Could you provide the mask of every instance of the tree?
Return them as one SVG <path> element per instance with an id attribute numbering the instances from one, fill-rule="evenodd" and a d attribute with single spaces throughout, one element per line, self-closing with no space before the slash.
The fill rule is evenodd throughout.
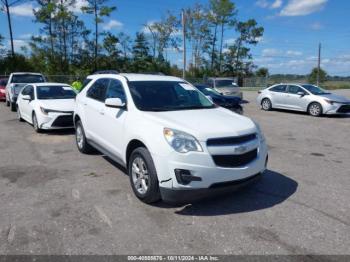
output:
<path id="1" fill-rule="evenodd" d="M 177 17 L 168 12 L 166 17 L 161 19 L 161 21 L 151 23 L 146 25 L 150 33 L 152 40 L 152 52 L 153 58 L 157 58 L 162 59 L 164 58 L 164 52 L 165 48 L 169 47 L 173 47 L 177 48 L 178 38 L 174 35 L 179 29 L 180 22 Z"/>
<path id="2" fill-rule="evenodd" d="M 144 33 L 140 32 L 139 32 L 137 33 L 136 34 L 136 38 L 134 42 L 134 44 L 132 48 L 133 60 L 133 69 L 137 72 L 146 72 L 150 65 L 151 61 L 149 53 L 149 43 L 148 43 Z"/>
<path id="3" fill-rule="evenodd" d="M 208 12 L 201 4 L 197 4 L 193 7 L 189 8 L 185 11 L 186 17 L 186 38 L 190 41 L 192 52 L 192 62 L 190 68 L 193 68 L 192 72 L 198 72 L 198 68 L 202 66 L 205 63 L 204 54 L 205 53 L 209 52 L 210 42 L 211 41 L 210 34 L 210 26 L 208 20 Z"/>
<path id="4" fill-rule="evenodd" d="M 225 26 L 229 25 L 233 27 L 236 22 L 235 17 L 236 15 L 235 4 L 228 0 L 210 0 L 210 6 L 209 21 L 211 21 L 214 27 L 214 31 L 212 41 L 211 67 L 213 69 L 216 57 L 219 56 L 219 71 L 221 71 L 222 57 L 223 44 L 224 38 Z M 218 28 L 220 26 L 221 33 L 220 42 L 219 53 L 217 56 L 215 53 L 215 49 L 216 47 Z"/>
<path id="5" fill-rule="evenodd" d="M 25 1 L 27 0 L 0 0 L 1 4 L 2 4 L 2 8 L 0 8 L 1 9 L 5 11 L 7 15 L 8 24 L 10 37 L 11 47 L 11 55 L 13 56 L 15 55 L 14 48 L 13 34 L 11 18 L 10 7 L 12 7 L 16 5 Z"/>
<path id="6" fill-rule="evenodd" d="M 125 59 L 127 58 L 128 54 L 129 53 L 131 49 L 130 46 L 131 40 L 130 36 L 129 36 L 123 32 L 120 32 L 117 37 L 118 37 L 121 47 L 124 58 Z"/>
<path id="7" fill-rule="evenodd" d="M 316 67 L 317 68 L 313 68 L 308 78 L 309 83 L 316 84 L 317 84 L 317 82 L 318 68 Z M 320 67 L 319 79 L 319 83 L 322 83 L 326 81 L 328 76 L 327 72 L 321 68 Z"/>
<path id="8" fill-rule="evenodd" d="M 82 11 L 88 14 L 92 14 L 94 17 L 95 32 L 94 51 L 94 69 L 97 70 L 98 49 L 99 43 L 98 44 L 99 34 L 99 30 L 98 25 L 103 22 L 103 17 L 109 16 L 116 8 L 115 6 L 110 7 L 105 5 L 108 0 L 86 0 L 88 4 L 87 6 L 82 6 Z"/>
<path id="9" fill-rule="evenodd" d="M 269 73 L 269 72 L 268 68 L 262 67 L 258 69 L 255 73 L 256 76 L 259 77 L 264 77 L 264 78 L 268 77 Z"/>
<path id="10" fill-rule="evenodd" d="M 245 45 L 256 45 L 259 41 L 259 40 L 262 36 L 265 28 L 257 26 L 257 22 L 253 19 L 250 19 L 245 22 L 238 22 L 236 25 L 236 30 L 239 34 L 239 35 L 235 42 L 235 47 L 237 50 L 236 55 L 236 75 L 238 76 L 240 72 L 239 70 L 239 66 L 241 62 L 240 59 L 244 59 L 244 56 L 242 56 L 241 48 L 246 48 Z M 249 53 L 249 48 L 247 53 L 248 55 Z M 247 52 L 243 52 L 243 54 L 245 53 Z"/>

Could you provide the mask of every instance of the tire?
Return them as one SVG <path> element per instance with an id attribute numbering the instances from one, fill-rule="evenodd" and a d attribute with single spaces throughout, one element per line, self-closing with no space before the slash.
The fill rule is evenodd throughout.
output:
<path id="1" fill-rule="evenodd" d="M 32 117 L 33 129 L 34 127 L 35 132 L 40 133 L 42 132 L 42 128 L 41 130 L 38 124 L 37 119 L 37 118 L 35 114 L 35 112 Z"/>
<path id="2" fill-rule="evenodd" d="M 17 105 L 17 119 L 21 122 L 23 122 L 24 121 L 22 117 L 21 116 L 20 110 L 19 109 Z"/>
<path id="3" fill-rule="evenodd" d="M 128 172 L 130 180 L 131 186 L 136 196 L 142 201 L 148 204 L 156 202 L 160 200 L 161 198 L 156 170 L 151 156 L 148 150 L 143 147 L 139 147 L 132 152 L 129 161 L 128 168 Z"/>
<path id="4" fill-rule="evenodd" d="M 78 120 L 75 125 L 76 126 L 75 130 L 76 130 L 75 134 L 76 140 L 76 144 L 78 148 L 79 151 L 84 154 L 89 154 L 95 151 L 93 147 L 88 143 L 86 138 L 84 129 L 80 120 Z"/>
<path id="5" fill-rule="evenodd" d="M 6 106 L 9 107 L 10 106 L 10 102 L 6 99 Z"/>
<path id="6" fill-rule="evenodd" d="M 318 103 L 318 102 L 315 102 L 311 103 L 308 107 L 308 113 L 312 116 L 316 117 L 320 117 L 322 115 L 323 111 L 321 104 Z"/>
<path id="7" fill-rule="evenodd" d="M 272 104 L 270 99 L 266 98 L 264 98 L 261 103 L 261 108 L 265 111 L 270 111 L 272 108 Z"/>
<path id="8" fill-rule="evenodd" d="M 16 112 L 16 104 L 12 102 L 10 102 L 10 109 L 12 112 Z"/>

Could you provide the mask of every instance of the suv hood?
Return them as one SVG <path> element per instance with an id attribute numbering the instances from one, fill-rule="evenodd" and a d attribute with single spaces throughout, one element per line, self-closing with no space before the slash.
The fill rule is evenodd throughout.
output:
<path id="1" fill-rule="evenodd" d="M 214 109 L 188 110 L 157 112 L 144 112 L 144 117 L 156 122 L 161 126 L 176 129 L 190 134 L 196 137 L 200 141 L 205 141 L 210 138 L 238 136 L 257 132 L 256 126 L 252 120 L 246 117 L 237 114 L 223 108 L 216 108 Z"/>
<path id="2" fill-rule="evenodd" d="M 344 103 L 350 103 L 350 100 L 343 96 L 337 95 L 332 93 L 330 94 L 322 95 L 318 95 L 319 97 L 326 98 L 332 101 Z"/>
<path id="3" fill-rule="evenodd" d="M 46 109 L 61 111 L 66 112 L 73 112 L 74 110 L 75 100 L 73 99 L 49 99 L 47 100 L 39 100 L 39 102 L 40 106 Z"/>

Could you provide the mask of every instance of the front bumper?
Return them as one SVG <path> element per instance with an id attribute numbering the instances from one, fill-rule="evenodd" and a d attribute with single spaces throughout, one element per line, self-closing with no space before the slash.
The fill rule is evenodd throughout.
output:
<path id="1" fill-rule="evenodd" d="M 249 185 L 255 182 L 261 178 L 262 173 L 259 173 L 243 179 L 213 184 L 210 188 L 190 189 L 172 189 L 160 187 L 160 191 L 163 202 L 174 203 L 188 203 L 204 199 L 210 197 L 217 196 L 233 192 L 241 188 Z"/>
<path id="2" fill-rule="evenodd" d="M 73 114 L 67 113 L 50 113 L 46 115 L 40 114 L 40 119 L 38 115 L 38 117 L 40 129 L 48 130 L 61 129 L 67 129 L 74 128 L 73 119 Z"/>
<path id="3" fill-rule="evenodd" d="M 214 186 L 221 183 L 233 184 L 243 182 L 252 177 L 265 171 L 267 163 L 267 146 L 265 142 L 258 141 L 257 154 L 256 158 L 244 165 L 236 167 L 227 167 L 217 166 L 214 161 L 212 155 L 215 155 L 214 148 L 208 149 L 203 143 L 202 146 L 204 152 L 191 152 L 184 154 L 174 152 L 166 156 L 160 156 L 156 154 L 151 154 L 157 171 L 160 189 L 161 189 L 163 199 L 171 198 L 171 196 L 181 194 L 181 192 L 187 195 L 186 200 L 187 196 L 192 198 L 192 194 L 201 196 L 211 192 L 217 193 Z M 201 179 L 185 184 L 179 182 L 176 177 L 175 172 L 176 169 L 185 170 L 189 171 L 191 175 Z M 226 153 L 222 151 L 223 154 L 230 154 L 231 147 L 225 147 Z M 198 192 L 196 193 L 190 193 L 190 191 Z"/>
<path id="4" fill-rule="evenodd" d="M 323 108 L 324 114 L 329 115 L 350 115 L 350 104 L 346 104 L 336 103 L 332 105 L 324 105 Z"/>

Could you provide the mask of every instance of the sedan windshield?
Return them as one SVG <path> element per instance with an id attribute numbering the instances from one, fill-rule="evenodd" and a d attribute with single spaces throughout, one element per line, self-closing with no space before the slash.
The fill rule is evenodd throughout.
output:
<path id="1" fill-rule="evenodd" d="M 72 89 L 71 87 L 67 86 L 38 86 L 37 89 L 37 96 L 39 100 L 56 99 L 71 99 L 75 98 L 76 94 Z"/>
<path id="2" fill-rule="evenodd" d="M 229 88 L 236 88 L 237 86 L 237 84 L 232 80 L 215 80 L 215 87 L 218 88 L 224 88 L 222 87 Z"/>
<path id="3" fill-rule="evenodd" d="M 13 75 L 11 82 L 14 83 L 40 83 L 45 82 L 45 80 L 43 76 L 38 74 L 21 74 L 19 75 Z"/>
<path id="4" fill-rule="evenodd" d="M 144 111 L 170 111 L 181 110 L 204 109 L 217 107 L 211 102 L 201 93 L 191 85 L 183 82 L 169 81 L 131 81 L 129 84 L 131 94 L 135 104 L 138 109 Z"/>
<path id="5" fill-rule="evenodd" d="M 331 93 L 327 92 L 319 87 L 312 85 L 307 84 L 303 85 L 300 85 L 308 91 L 315 95 L 322 95 L 329 94 Z"/>

